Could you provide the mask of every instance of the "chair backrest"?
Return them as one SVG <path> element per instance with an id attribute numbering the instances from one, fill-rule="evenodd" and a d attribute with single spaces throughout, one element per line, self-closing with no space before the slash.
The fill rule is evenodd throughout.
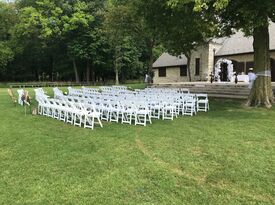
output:
<path id="1" fill-rule="evenodd" d="M 22 98 L 24 94 L 24 90 L 23 89 L 19 89 L 18 91 L 17 89 L 18 97 L 18 103 L 21 105 L 23 105 L 24 102 L 23 102 Z"/>
<path id="2" fill-rule="evenodd" d="M 207 99 L 208 99 L 208 95 L 206 94 L 196 94 L 197 98 L 202 99 L 202 98 Z"/>

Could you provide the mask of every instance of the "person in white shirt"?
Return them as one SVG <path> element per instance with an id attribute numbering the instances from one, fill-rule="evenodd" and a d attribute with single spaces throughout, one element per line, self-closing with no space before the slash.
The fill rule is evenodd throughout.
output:
<path id="1" fill-rule="evenodd" d="M 146 84 L 149 83 L 149 75 L 147 74 L 145 74 L 145 80 L 144 81 Z"/>
<path id="2" fill-rule="evenodd" d="M 249 84 L 248 88 L 251 89 L 252 89 L 254 82 L 257 76 L 256 75 L 253 71 L 253 68 L 249 68 L 248 75 L 249 80 Z"/>

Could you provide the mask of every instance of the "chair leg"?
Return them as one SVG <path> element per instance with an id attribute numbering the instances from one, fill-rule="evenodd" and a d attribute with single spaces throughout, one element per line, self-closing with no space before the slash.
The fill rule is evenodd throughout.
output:
<path id="1" fill-rule="evenodd" d="M 101 129 L 103 127 L 102 123 L 99 117 L 96 117 L 98 121 L 98 124 L 99 122 Z"/>

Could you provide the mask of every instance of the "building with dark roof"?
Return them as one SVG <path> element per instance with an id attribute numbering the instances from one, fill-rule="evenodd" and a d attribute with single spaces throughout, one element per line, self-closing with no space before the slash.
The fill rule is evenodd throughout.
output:
<path id="1" fill-rule="evenodd" d="M 243 32 L 238 32 L 233 35 L 226 38 L 214 39 L 210 41 L 205 45 L 198 48 L 191 53 L 190 66 L 190 73 L 191 81 L 207 81 L 209 76 L 214 70 L 215 62 L 221 59 L 226 59 L 232 61 L 234 69 L 237 73 L 242 74 L 246 74 L 249 68 L 254 66 L 253 37 L 246 37 Z M 172 56 L 167 53 L 163 53 L 157 60 L 153 65 L 154 75 L 154 82 L 157 83 L 182 82 L 186 82 L 190 80 L 189 75 L 187 69 L 187 61 L 186 56 L 182 55 L 178 57 Z M 270 49 L 271 63 L 272 81 L 275 81 L 275 23 L 271 23 L 269 28 L 270 36 Z M 226 65 L 221 67 L 226 70 Z"/>

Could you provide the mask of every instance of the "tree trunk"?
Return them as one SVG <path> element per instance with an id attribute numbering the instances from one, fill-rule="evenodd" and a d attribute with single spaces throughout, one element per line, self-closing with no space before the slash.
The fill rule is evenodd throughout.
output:
<path id="1" fill-rule="evenodd" d="M 91 69 L 90 65 L 90 61 L 91 60 L 87 59 L 86 75 L 86 79 L 87 85 L 90 85 L 90 73 Z"/>
<path id="2" fill-rule="evenodd" d="M 191 52 L 188 52 L 184 55 L 186 55 L 187 61 L 187 68 L 189 80 L 189 82 L 192 82 L 191 75 L 190 65 L 191 61 Z"/>
<path id="3" fill-rule="evenodd" d="M 120 57 L 119 54 L 119 48 L 116 48 L 115 57 L 115 84 L 118 85 L 119 85 L 119 64 L 120 66 L 119 57 Z"/>
<path id="4" fill-rule="evenodd" d="M 254 40 L 253 44 L 254 52 L 254 69 L 257 74 L 257 77 L 250 92 L 250 94 L 247 103 L 248 106 L 264 106 L 268 108 L 272 108 L 273 99 L 273 95 L 271 83 L 270 59 L 269 46 L 269 36 L 268 23 L 266 23 L 266 26 L 261 26 L 254 29 L 253 36 Z"/>
<path id="5" fill-rule="evenodd" d="M 120 68 L 120 72 L 121 70 L 120 75 L 120 83 L 123 84 L 127 81 L 126 80 L 125 73 L 123 68 Z"/>
<path id="6" fill-rule="evenodd" d="M 151 39 L 148 48 L 149 46 L 149 68 L 148 73 L 151 78 L 152 80 L 153 78 L 153 68 L 154 58 L 153 51 L 155 44 L 155 40 L 153 39 Z M 149 83 L 151 83 L 150 81 Z"/>
<path id="7" fill-rule="evenodd" d="M 72 61 L 73 61 L 73 66 L 75 75 L 75 79 L 76 83 L 79 83 L 79 79 L 78 70 L 76 64 L 74 57 Z"/>
<path id="8" fill-rule="evenodd" d="M 91 76 L 92 84 L 95 85 L 96 85 L 96 79 L 95 70 L 93 64 L 91 63 L 90 69 L 91 67 L 90 72 L 91 70 Z"/>
<path id="9" fill-rule="evenodd" d="M 54 76 L 55 64 L 55 59 L 53 55 L 52 60 L 52 65 L 51 76 L 50 74 L 51 78 L 51 82 L 55 81 L 54 80 Z"/>
<path id="10" fill-rule="evenodd" d="M 119 66 L 115 65 L 115 84 L 118 85 L 119 85 L 119 72 L 118 67 Z"/>

